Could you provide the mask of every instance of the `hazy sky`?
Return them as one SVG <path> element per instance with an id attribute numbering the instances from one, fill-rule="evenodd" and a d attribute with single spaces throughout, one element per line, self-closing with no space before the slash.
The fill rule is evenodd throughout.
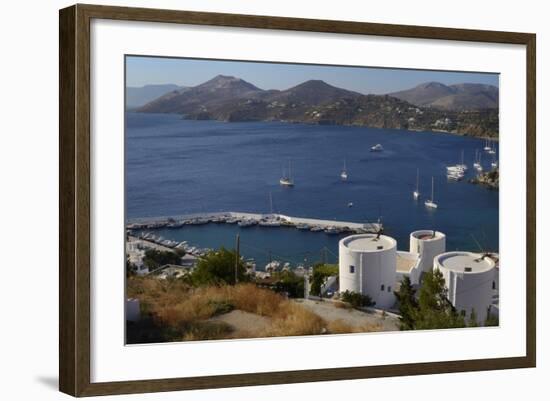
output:
<path id="1" fill-rule="evenodd" d="M 127 56 L 126 61 L 127 86 L 141 86 L 149 84 L 163 84 L 168 83 L 186 86 L 194 86 L 204 82 L 219 74 L 239 77 L 262 89 L 286 89 L 310 79 L 320 79 L 332 85 L 366 94 L 381 94 L 410 88 L 424 82 L 435 81 L 446 84 L 461 83 L 482 83 L 498 86 L 499 74 L 451 72 L 422 70 L 408 70 L 375 68 L 288 64 L 229 61 Z"/>

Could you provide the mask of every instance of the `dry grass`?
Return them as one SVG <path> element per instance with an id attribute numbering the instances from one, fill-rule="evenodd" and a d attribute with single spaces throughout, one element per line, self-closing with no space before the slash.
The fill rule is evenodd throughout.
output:
<path id="1" fill-rule="evenodd" d="M 363 325 L 352 325 L 340 319 L 339 319 L 328 322 L 327 331 L 332 334 L 360 333 L 381 331 L 383 326 L 375 324 Z"/>
<path id="2" fill-rule="evenodd" d="M 351 310 L 352 308 L 352 307 L 349 303 L 338 301 L 334 301 L 336 302 L 333 302 L 334 307 L 341 309 L 346 309 Z"/>
<path id="3" fill-rule="evenodd" d="M 305 335 L 322 334 L 326 329 L 326 322 L 320 317 L 314 313 L 295 303 L 290 301 L 285 301 L 279 305 L 279 308 L 273 317 L 272 327 L 262 334 L 265 336 L 292 336 Z"/>
<path id="4" fill-rule="evenodd" d="M 182 340 L 197 340 L 235 338 L 260 337 L 313 335 L 325 333 L 334 334 L 373 331 L 378 327 L 356 327 L 339 320 L 328 322 L 310 310 L 270 290 L 259 288 L 250 283 L 233 286 L 214 286 L 194 288 L 177 280 L 159 280 L 151 278 L 131 278 L 128 282 L 128 296 L 140 299 L 143 309 L 162 327 L 166 327 L 176 333 L 176 338 Z M 211 317 L 231 311 L 235 309 L 269 318 L 271 322 L 270 326 L 260 332 L 249 331 L 245 328 L 235 328 L 226 323 L 208 321 Z M 339 308 L 349 308 L 345 303 L 338 303 L 334 305 Z"/>

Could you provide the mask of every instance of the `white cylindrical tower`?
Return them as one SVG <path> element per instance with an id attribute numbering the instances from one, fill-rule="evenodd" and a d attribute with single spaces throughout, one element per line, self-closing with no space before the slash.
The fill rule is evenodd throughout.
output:
<path id="1" fill-rule="evenodd" d="M 448 298 L 453 305 L 459 312 L 463 311 L 469 319 L 472 310 L 474 310 L 479 324 L 483 324 L 487 317 L 487 313 L 492 303 L 493 297 L 493 288 L 496 277 L 495 262 L 490 258 L 476 253 L 455 251 L 457 252 L 449 252 L 439 255 L 434 258 L 434 268 L 438 269 L 442 272 L 448 291 Z"/>
<path id="2" fill-rule="evenodd" d="M 361 234 L 345 237 L 339 243 L 339 274 L 340 292 L 350 291 L 370 296 L 378 308 L 391 308 L 395 302 L 395 297 L 393 293 L 396 274 L 396 242 L 393 238 L 382 235 L 378 238 L 376 234 Z"/>
<path id="3" fill-rule="evenodd" d="M 418 254 L 420 261 L 418 267 L 422 272 L 432 271 L 433 267 L 434 257 L 445 252 L 446 250 L 446 235 L 440 232 L 431 230 L 419 230 L 411 233 L 410 236 L 410 252 Z"/>

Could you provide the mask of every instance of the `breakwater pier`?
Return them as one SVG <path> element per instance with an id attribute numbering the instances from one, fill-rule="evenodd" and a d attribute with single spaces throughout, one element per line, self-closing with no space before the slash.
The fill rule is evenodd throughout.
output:
<path id="1" fill-rule="evenodd" d="M 328 234 L 355 233 L 377 232 L 382 228 L 382 224 L 378 222 L 373 223 L 369 222 L 363 223 L 288 216 L 289 215 L 271 213 L 269 214 L 261 214 L 241 212 L 215 212 L 211 213 L 200 213 L 172 216 L 167 216 L 140 218 L 129 219 L 126 226 L 128 230 L 156 229 L 161 228 L 180 228 L 186 225 L 200 225 L 212 223 L 217 224 L 237 224 L 241 227 L 247 227 L 257 225 L 267 227 L 286 227 L 315 232 L 324 232 Z"/>

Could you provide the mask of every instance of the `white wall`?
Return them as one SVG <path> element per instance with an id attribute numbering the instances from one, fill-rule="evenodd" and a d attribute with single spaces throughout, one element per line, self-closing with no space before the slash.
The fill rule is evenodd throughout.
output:
<path id="1" fill-rule="evenodd" d="M 2 377 L 1 398 L 12 400 L 27 399 L 56 400 L 69 398 L 55 391 L 57 376 L 57 184 L 57 56 L 58 52 L 57 23 L 58 8 L 70 5 L 71 1 L 52 0 L 46 1 L 29 0 L 5 2 L 0 23 L 2 51 L 0 82 L 1 127 L 0 164 L 2 190 L 0 200 L 2 267 L 19 265 L 16 255 L 27 254 L 32 226 L 45 237 L 33 242 L 33 251 L 42 256 L 43 265 L 37 266 L 24 283 L 17 285 L 0 279 L 0 295 L 2 303 L 2 326 L 0 348 Z M 396 0 L 388 2 L 361 2 L 350 0 L 334 2 L 282 0 L 272 1 L 243 0 L 221 1 L 209 0 L 105 1 L 95 0 L 96 4 L 108 4 L 333 19 L 517 31 L 529 31 L 538 33 L 538 111 L 539 153 L 550 148 L 548 119 L 543 120 L 543 111 L 550 109 L 550 87 L 548 82 L 550 33 L 545 2 L 530 0 L 520 2 L 465 0 L 458 2 Z M 127 399 L 152 400 L 248 400 L 337 399 L 343 394 L 365 394 L 374 399 L 421 398 L 426 401 L 439 400 L 444 393 L 447 400 L 462 400 L 466 397 L 506 400 L 541 399 L 543 384 L 550 373 L 549 348 L 542 336 L 548 337 L 548 320 L 549 294 L 542 294 L 542 284 L 549 276 L 539 257 L 538 287 L 539 291 L 539 360 L 537 369 L 455 374 L 248 388 L 101 398 L 105 401 Z M 538 205 L 549 204 L 547 172 L 550 168 L 550 158 L 539 158 Z M 542 227 L 548 224 L 549 211 L 539 207 L 539 250 L 549 241 L 548 235 L 543 235 Z M 41 314 L 30 313 L 39 299 L 41 306 Z"/>

